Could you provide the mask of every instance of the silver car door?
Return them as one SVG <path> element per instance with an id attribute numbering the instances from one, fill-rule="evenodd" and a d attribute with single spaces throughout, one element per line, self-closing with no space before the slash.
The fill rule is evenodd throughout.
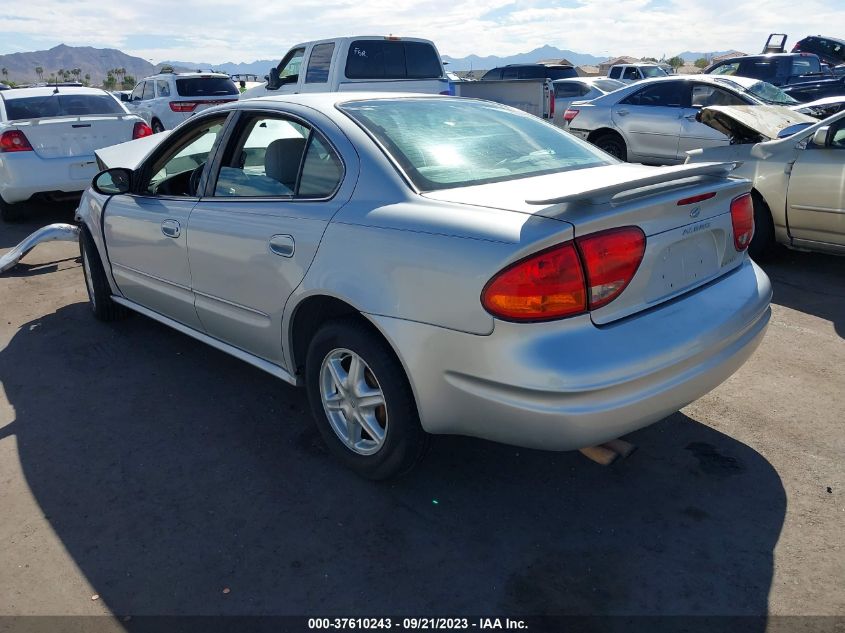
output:
<path id="1" fill-rule="evenodd" d="M 845 119 L 839 119 L 829 129 L 825 146 L 814 145 L 811 140 L 805 149 L 799 152 L 790 174 L 787 195 L 787 218 L 790 235 L 795 239 L 807 240 L 845 246 Z"/>
<path id="2" fill-rule="evenodd" d="M 187 251 L 188 218 L 198 199 L 193 189 L 202 176 L 205 165 L 215 146 L 226 119 L 226 114 L 199 119 L 196 124 L 167 139 L 137 173 L 137 184 L 132 194 L 114 196 L 108 201 L 104 214 L 104 234 L 114 279 L 125 297 L 141 305 L 196 329 L 201 329 L 194 305 Z"/>
<path id="3" fill-rule="evenodd" d="M 686 157 L 685 152 L 696 149 L 728 145 L 730 141 L 729 137 L 707 125 L 700 123 L 695 119 L 702 107 L 717 105 L 727 105 L 748 106 L 750 102 L 723 88 L 701 82 L 692 82 L 689 95 L 681 114 L 681 128 L 678 152 L 678 159 L 683 161 Z"/>
<path id="4" fill-rule="evenodd" d="M 326 136 L 301 119 L 265 112 L 242 113 L 230 142 L 222 154 L 216 182 L 209 183 L 209 195 L 201 200 L 192 213 L 189 222 L 189 256 L 197 313 L 209 335 L 276 364 L 283 365 L 281 324 L 286 300 L 303 278 L 314 257 L 328 221 L 348 199 L 354 186 L 357 164 L 353 150 L 346 152 L 342 161 L 340 153 Z"/>
<path id="5" fill-rule="evenodd" d="M 622 133 L 628 144 L 629 160 L 635 161 L 640 160 L 647 162 L 670 163 L 677 162 L 678 143 L 680 128 L 681 100 L 682 96 L 681 89 L 685 81 L 657 81 L 644 86 L 616 104 L 612 108 L 612 119 L 614 124 Z"/>

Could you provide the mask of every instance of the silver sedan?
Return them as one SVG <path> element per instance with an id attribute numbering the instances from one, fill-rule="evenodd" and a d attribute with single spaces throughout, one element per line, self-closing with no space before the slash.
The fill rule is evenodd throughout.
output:
<path id="1" fill-rule="evenodd" d="M 346 465 L 368 478 L 383 478 L 409 470 L 421 457 L 429 433 L 463 434 L 534 448 L 569 450 L 603 443 L 663 418 L 717 386 L 745 362 L 762 338 L 770 316 L 768 279 L 745 253 L 754 229 L 747 181 L 728 177 L 732 164 L 653 168 L 624 164 L 538 118 L 488 102 L 439 96 L 327 93 L 245 100 L 198 114 L 170 133 L 97 152 L 103 168 L 79 206 L 82 261 L 93 315 L 111 321 L 131 310 L 159 321 L 307 390 L 314 418 L 330 450 Z"/>
<path id="2" fill-rule="evenodd" d="M 649 164 L 677 164 L 685 161 L 687 150 L 729 145 L 729 138 L 720 132 L 697 121 L 696 116 L 702 107 L 717 105 L 796 105 L 796 101 L 771 84 L 752 79 L 734 76 L 729 78 L 704 75 L 662 77 L 644 80 L 590 101 L 573 103 L 563 115 L 567 130 L 580 138 L 587 140 L 620 159 Z M 805 119 L 796 113 L 796 121 Z"/>

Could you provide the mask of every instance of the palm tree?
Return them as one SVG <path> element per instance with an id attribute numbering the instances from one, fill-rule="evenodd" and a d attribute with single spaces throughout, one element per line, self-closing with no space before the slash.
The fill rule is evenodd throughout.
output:
<path id="1" fill-rule="evenodd" d="M 5 81 L 8 77 L 8 69 L 5 67 L 1 68 L 0 67 L 0 72 L 1 73 Z"/>
<path id="2" fill-rule="evenodd" d="M 43 81 L 43 74 L 44 70 L 42 66 L 35 66 L 35 71 L 39 79 L 39 81 Z"/>
<path id="3" fill-rule="evenodd" d="M 90 85 L 91 77 L 92 76 L 88 73 L 87 72 L 84 76 L 84 80 L 83 82 L 85 86 L 86 86 Z"/>
<path id="4" fill-rule="evenodd" d="M 76 81 L 78 81 L 82 71 L 81 70 L 80 68 L 75 68 L 70 71 Z"/>

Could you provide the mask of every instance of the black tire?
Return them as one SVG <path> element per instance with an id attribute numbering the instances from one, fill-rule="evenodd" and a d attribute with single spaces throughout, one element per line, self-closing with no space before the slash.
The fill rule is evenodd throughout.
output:
<path id="1" fill-rule="evenodd" d="M 8 223 L 19 222 L 23 220 L 24 218 L 25 205 L 22 203 L 12 204 L 5 202 L 1 196 L 0 199 L 0 219 Z"/>
<path id="2" fill-rule="evenodd" d="M 407 473 L 421 460 L 428 443 L 428 436 L 421 427 L 414 397 L 403 367 L 387 343 L 366 324 L 358 320 L 348 318 L 327 323 L 318 330 L 309 344 L 305 369 L 306 388 L 312 412 L 319 431 L 332 454 L 351 470 L 368 479 L 381 480 Z M 333 428 L 324 407 L 320 388 L 321 374 L 324 360 L 339 349 L 348 350 L 358 355 L 370 369 L 382 392 L 386 407 L 384 440 L 377 452 L 369 455 L 360 454 L 347 445 Z"/>
<path id="3" fill-rule="evenodd" d="M 754 212 L 754 234 L 750 245 L 748 251 L 751 258 L 756 261 L 763 261 L 773 255 L 776 246 L 775 239 L 773 220 L 769 207 L 758 192 L 752 190 L 752 197 Z"/>
<path id="4" fill-rule="evenodd" d="M 623 161 L 627 161 L 627 148 L 624 139 L 614 133 L 608 132 L 599 135 L 594 138 L 592 143 L 604 151 Z"/>
<path id="5" fill-rule="evenodd" d="M 99 255 L 92 237 L 85 226 L 80 229 L 79 236 L 80 253 L 89 299 L 89 304 L 94 315 L 98 320 L 109 322 L 125 318 L 128 314 L 128 310 L 111 299 L 111 290 L 102 265 Z"/>
<path id="6" fill-rule="evenodd" d="M 154 134 L 163 132 L 165 129 L 161 122 L 157 119 L 153 119 L 151 123 L 151 128 Z"/>

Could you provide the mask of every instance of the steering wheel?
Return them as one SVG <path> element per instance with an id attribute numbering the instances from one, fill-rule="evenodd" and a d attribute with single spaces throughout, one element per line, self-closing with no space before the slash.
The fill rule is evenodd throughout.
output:
<path id="1" fill-rule="evenodd" d="M 195 196 L 198 190 L 200 180 L 202 176 L 204 168 L 206 163 L 204 162 L 196 167 L 191 173 L 189 178 L 188 187 L 188 195 Z"/>

